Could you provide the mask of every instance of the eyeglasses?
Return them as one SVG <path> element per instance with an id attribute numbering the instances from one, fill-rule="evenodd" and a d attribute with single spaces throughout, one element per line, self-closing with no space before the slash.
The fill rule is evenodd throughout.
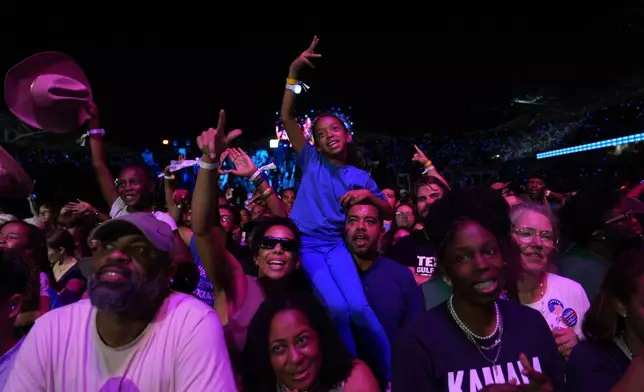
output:
<path id="1" fill-rule="evenodd" d="M 397 212 L 394 214 L 398 217 L 401 217 L 410 218 L 414 216 L 415 215 L 411 212 Z"/>
<path id="2" fill-rule="evenodd" d="M 527 244 L 532 243 L 537 235 L 537 230 L 533 228 L 523 227 L 515 230 L 516 236 L 519 242 Z M 550 231 L 542 231 L 538 233 L 542 244 L 546 247 L 551 248 L 555 246 L 557 242 L 555 238 L 554 233 Z"/>
<path id="3" fill-rule="evenodd" d="M 274 249 L 278 244 L 280 245 L 282 250 L 286 252 L 293 252 L 298 251 L 299 248 L 295 240 L 287 238 L 281 238 L 266 236 L 261 239 L 259 246 L 261 249 L 270 250 Z"/>

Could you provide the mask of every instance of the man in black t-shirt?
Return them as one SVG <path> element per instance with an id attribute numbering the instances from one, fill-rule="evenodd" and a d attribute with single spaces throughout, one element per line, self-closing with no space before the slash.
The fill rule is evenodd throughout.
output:
<path id="1" fill-rule="evenodd" d="M 414 275 L 417 284 L 419 285 L 435 277 L 436 269 L 436 253 L 435 248 L 426 238 L 422 230 L 415 230 L 410 235 L 399 240 L 389 253 L 388 256 L 399 263 L 408 267 Z M 443 196 L 447 189 L 443 183 L 432 177 L 424 177 L 414 183 L 414 198 L 416 210 L 419 216 L 419 221 L 423 222 L 432 204 Z"/>
<path id="2" fill-rule="evenodd" d="M 435 254 L 435 249 L 428 241 L 425 237 L 422 230 L 416 230 L 409 235 L 399 240 L 397 244 L 393 247 L 388 255 L 390 258 L 407 267 L 413 273 L 417 284 L 419 285 L 435 277 L 437 267 Z"/>

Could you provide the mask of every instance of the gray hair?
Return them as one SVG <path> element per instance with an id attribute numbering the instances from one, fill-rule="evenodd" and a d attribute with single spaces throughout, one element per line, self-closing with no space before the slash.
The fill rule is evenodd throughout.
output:
<path id="1" fill-rule="evenodd" d="M 525 212 L 530 211 L 540 214 L 546 217 L 550 222 L 553 228 L 553 232 L 555 236 L 555 240 L 558 240 L 559 236 L 558 224 L 558 220 L 553 212 L 550 207 L 545 205 L 531 202 L 526 202 L 513 206 L 510 211 L 510 219 L 513 225 Z"/>

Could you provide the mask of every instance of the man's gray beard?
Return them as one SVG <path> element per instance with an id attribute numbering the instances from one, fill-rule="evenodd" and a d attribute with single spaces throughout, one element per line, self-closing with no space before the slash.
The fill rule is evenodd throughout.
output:
<path id="1" fill-rule="evenodd" d="M 96 273 L 88 278 L 88 292 L 90 300 L 93 306 L 100 310 L 116 313 L 134 314 L 140 311 L 147 313 L 158 308 L 168 292 L 167 278 L 162 273 L 158 274 L 153 280 L 147 281 L 142 281 L 139 275 L 134 273 L 128 269 L 123 269 L 127 282 L 120 283 L 104 282 L 99 280 L 100 270 Z"/>

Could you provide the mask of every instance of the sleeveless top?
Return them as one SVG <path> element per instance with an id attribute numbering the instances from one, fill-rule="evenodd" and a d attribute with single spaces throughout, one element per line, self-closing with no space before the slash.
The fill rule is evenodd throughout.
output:
<path id="1" fill-rule="evenodd" d="M 229 314 L 228 318 L 228 322 L 223 328 L 226 339 L 230 345 L 241 352 L 245 344 L 247 330 L 253 317 L 265 298 L 262 288 L 254 277 L 246 275 L 247 285 L 247 290 L 246 297 L 242 305 L 236 310 L 234 314 Z"/>
<path id="2" fill-rule="evenodd" d="M 254 315 L 266 297 L 285 290 L 291 292 L 300 292 L 309 294 L 313 294 L 313 290 L 304 272 L 298 268 L 291 272 L 288 276 L 285 281 L 278 282 L 268 279 L 261 284 L 259 279 L 245 274 L 247 282 L 247 293 L 243 304 L 236 310 L 235 314 L 228 314 L 228 323 L 223 327 L 226 339 L 229 346 L 241 351 L 245 344 L 247 330 Z"/>

